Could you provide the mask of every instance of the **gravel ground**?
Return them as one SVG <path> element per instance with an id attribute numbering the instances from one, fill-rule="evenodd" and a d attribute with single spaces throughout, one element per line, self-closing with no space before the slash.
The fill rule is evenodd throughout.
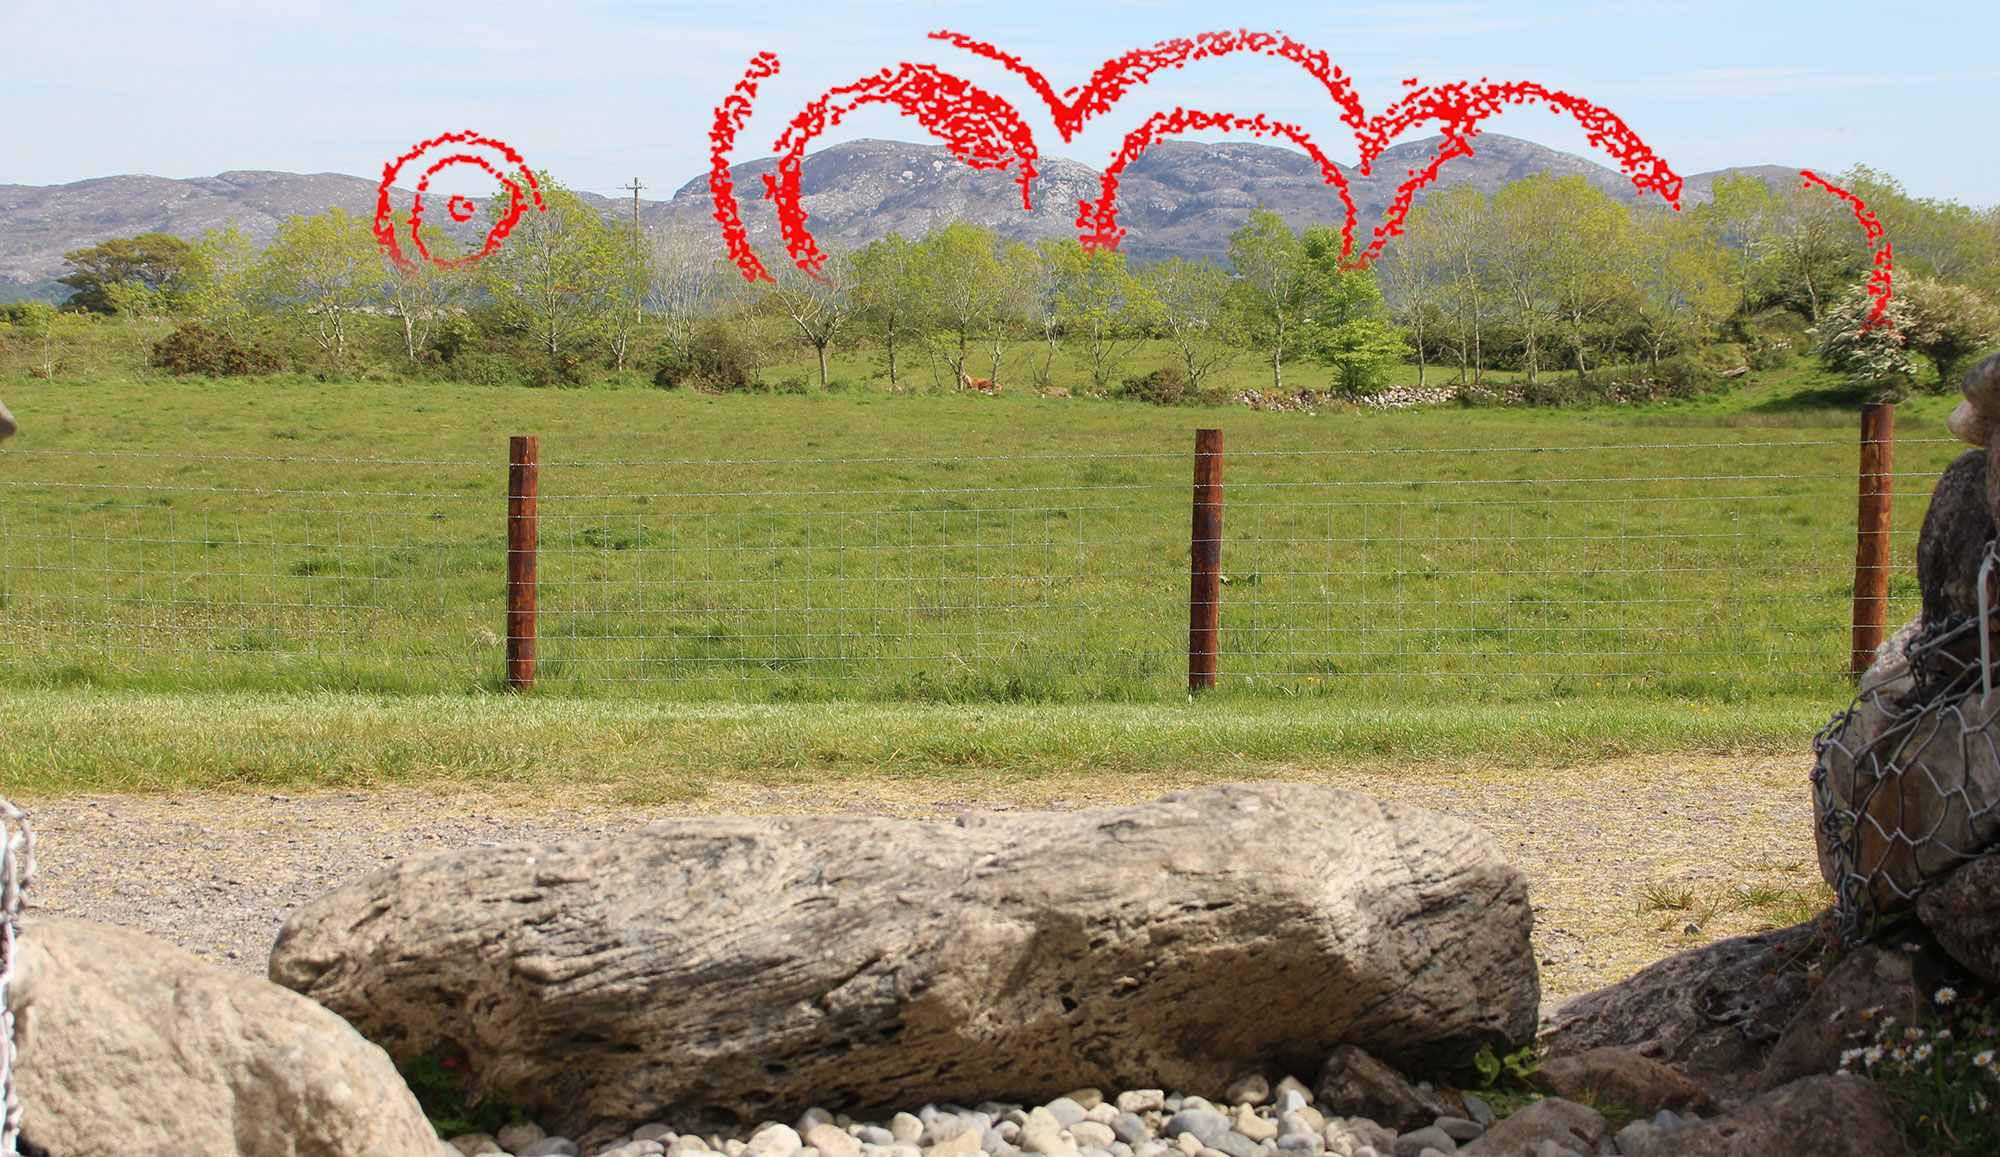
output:
<path id="1" fill-rule="evenodd" d="M 597 786 L 440 792 L 406 789 L 304 794 L 78 795 L 18 800 L 39 833 L 39 873 L 27 898 L 34 909 L 145 929 L 208 959 L 261 976 L 273 941 L 288 912 L 344 879 L 408 855 L 493 842 L 547 842 L 608 837 L 656 819 L 718 814 L 852 812 L 946 820 L 966 810 L 1096 806 L 1141 801 L 1209 779 L 1077 775 L 978 787 L 946 779 L 864 779 L 779 787 L 724 782 L 697 802 L 641 807 L 613 804 Z M 1275 769 L 1273 777 L 1327 783 L 1422 806 L 1473 822 L 1491 833 L 1530 880 L 1545 1002 L 1552 1003 L 1616 981 L 1671 952 L 1789 918 L 1759 892 L 1814 893 L 1818 885 L 1807 780 L 1810 758 L 1657 757 L 1553 768 L 1496 768 L 1426 765 L 1378 768 L 1296 766 Z"/>

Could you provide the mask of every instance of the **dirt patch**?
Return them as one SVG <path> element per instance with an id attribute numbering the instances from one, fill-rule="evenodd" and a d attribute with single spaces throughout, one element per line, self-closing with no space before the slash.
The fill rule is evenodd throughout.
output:
<path id="1" fill-rule="evenodd" d="M 480 792 L 398 789 L 306 794 L 87 795 L 21 800 L 40 833 L 40 872 L 28 900 L 43 911 L 138 927 L 212 960 L 259 975 L 288 911 L 349 877 L 411 854 L 482 844 L 604 838 L 660 818 L 715 814 L 848 812 L 945 820 L 971 809 L 1076 808 L 1142 801 L 1220 779 L 1190 775 L 1070 775 L 993 785 L 931 778 L 861 779 L 790 787 L 717 782 L 702 800 L 639 807 L 612 802 L 610 786 L 510 787 Z M 1556 1002 L 1618 980 L 1674 951 L 1795 919 L 1823 900 L 1813 845 L 1807 755 L 1791 757 L 1647 757 L 1553 768 L 1495 768 L 1473 765 L 1283 766 L 1265 776 L 1328 784 L 1433 809 L 1487 829 L 1529 877 L 1545 1002 Z"/>

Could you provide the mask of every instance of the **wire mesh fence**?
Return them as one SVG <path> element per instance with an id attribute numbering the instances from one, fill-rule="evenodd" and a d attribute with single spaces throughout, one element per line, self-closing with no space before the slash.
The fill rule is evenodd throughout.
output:
<path id="1" fill-rule="evenodd" d="M 539 689 L 703 697 L 1151 698 L 1186 690 L 1191 451 L 1180 445 L 1079 456 L 580 462 L 545 441 L 540 469 Z M 1646 441 L 1641 430 L 1595 445 L 1280 452 L 1233 444 L 1225 457 L 1219 685 L 1284 693 L 1638 686 L 1686 694 L 1833 687 L 1845 675 L 1854 559 L 1855 444 L 1850 437 L 1778 440 L 1748 429 L 1701 441 Z M 488 462 L 10 451 L 0 455 L 0 676 L 15 682 L 458 690 L 501 686 L 505 605 L 507 461 L 504 444 Z M 1907 439 L 1899 444 L 1895 518 L 1902 571 L 1934 477 L 1957 443 Z M 1893 581 L 1890 623 L 1915 613 L 1914 580 Z"/>

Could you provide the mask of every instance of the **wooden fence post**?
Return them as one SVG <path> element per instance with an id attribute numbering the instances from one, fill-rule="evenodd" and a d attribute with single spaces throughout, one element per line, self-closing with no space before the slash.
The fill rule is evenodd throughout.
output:
<path id="1" fill-rule="evenodd" d="M 529 691 L 534 685 L 536 660 L 536 595 L 538 466 L 536 437 L 517 436 L 510 438 L 510 458 L 507 531 L 508 541 L 507 568 L 506 687 L 514 691 Z"/>
<path id="2" fill-rule="evenodd" d="M 1853 600 L 1851 670 L 1856 676 L 1868 669 L 1884 636 L 1891 553 L 1894 404 L 1870 403 L 1863 405 L 1861 430 L 1856 562 Z"/>
<path id="3" fill-rule="evenodd" d="M 1215 686 L 1217 677 L 1222 530 L 1222 471 L 1223 437 L 1220 429 L 1196 430 L 1191 542 L 1190 619 L 1188 681 L 1190 695 Z"/>

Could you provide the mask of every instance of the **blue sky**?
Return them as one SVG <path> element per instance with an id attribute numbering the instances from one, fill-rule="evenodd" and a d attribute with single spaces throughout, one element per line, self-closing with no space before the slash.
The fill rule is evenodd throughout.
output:
<path id="1" fill-rule="evenodd" d="M 1020 81 L 924 36 L 938 27 L 969 33 L 1023 57 L 1064 89 L 1106 58 L 1165 38 L 1224 28 L 1278 29 L 1326 52 L 1351 75 L 1371 112 L 1396 99 L 1404 78 L 1532 80 L 1611 107 L 1681 173 L 1763 162 L 1839 170 L 1860 161 L 1897 176 L 1912 193 L 1984 206 L 1999 202 L 2000 4 L 1665 0 L 1654 3 L 1440 3 L 1339 5 L 1232 3 L 984 4 L 890 0 L 843 4 L 479 3 L 34 3 L 0 3 L 0 184 L 48 184 L 133 171 L 181 178 L 244 168 L 379 176 L 384 163 L 422 139 L 466 127 L 506 140 L 569 186 L 613 194 L 636 175 L 657 198 L 704 171 L 710 113 L 758 50 L 777 52 L 784 71 L 765 87 L 735 159 L 763 156 L 791 113 L 826 89 L 905 60 L 932 61 L 1014 101 L 1045 151 L 1099 166 L 1148 111 L 1181 106 L 1267 114 L 1302 124 L 1339 160 L 1353 151 L 1319 87 L 1290 66 L 1264 58 L 1205 62 L 1154 82 L 1066 145 Z M 1582 133 L 1531 107 L 1489 121 L 1489 129 L 1584 153 Z M 914 123 L 874 110 L 852 117 L 837 135 L 926 139 Z"/>

